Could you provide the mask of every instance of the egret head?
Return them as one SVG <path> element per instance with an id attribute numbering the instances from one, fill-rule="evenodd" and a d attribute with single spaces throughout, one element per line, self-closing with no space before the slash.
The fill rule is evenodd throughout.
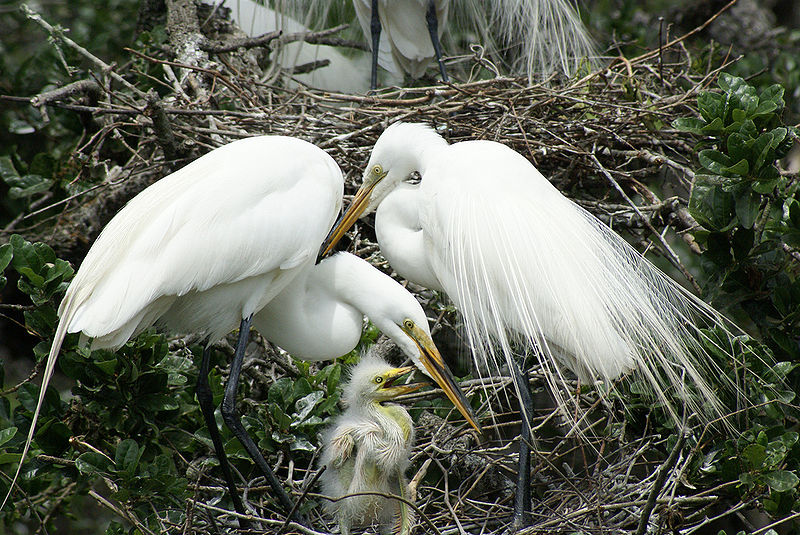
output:
<path id="1" fill-rule="evenodd" d="M 366 406 L 373 403 L 379 403 L 391 400 L 401 395 L 413 392 L 424 386 L 424 383 L 400 384 L 400 379 L 415 369 L 411 367 L 395 368 L 379 357 L 367 353 L 352 370 L 350 379 L 344 389 L 344 401 L 350 407 Z"/>
<path id="2" fill-rule="evenodd" d="M 480 433 L 482 430 L 468 401 L 434 343 L 428 325 L 427 319 L 420 305 L 412 295 L 397 285 L 402 292 L 394 296 L 387 286 L 383 295 L 384 299 L 375 305 L 381 310 L 371 310 L 366 314 L 378 328 L 395 342 L 405 355 L 411 358 L 417 368 L 435 381 L 467 421 Z"/>
<path id="3" fill-rule="evenodd" d="M 420 123 L 406 123 L 398 122 L 388 127 L 377 140 L 363 175 L 362 184 L 349 207 L 328 235 L 321 250 L 323 256 L 330 251 L 358 218 L 369 214 L 375 210 L 383 199 L 401 182 L 406 181 L 414 172 L 423 172 L 424 154 L 447 146 L 447 142 L 430 127 Z"/>

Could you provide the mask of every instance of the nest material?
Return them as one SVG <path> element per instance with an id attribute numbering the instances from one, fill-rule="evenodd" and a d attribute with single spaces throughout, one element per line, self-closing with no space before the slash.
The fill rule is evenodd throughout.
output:
<path id="1" fill-rule="evenodd" d="M 525 79 L 497 77 L 429 87 L 385 89 L 373 97 L 324 93 L 308 88 L 284 89 L 289 73 L 276 71 L 268 62 L 270 49 L 251 49 L 252 41 L 233 51 L 217 52 L 234 39 L 225 20 L 211 18 L 204 26 L 185 24 L 175 35 L 186 41 L 201 32 L 194 49 L 180 48 L 180 61 L 167 50 L 131 51 L 134 61 L 124 69 L 106 68 L 98 78 L 103 96 L 91 103 L 82 92 L 37 95 L 38 106 L 59 106 L 92 115 L 94 126 L 76 152 L 87 162 L 78 178 L 86 181 L 94 168 L 108 169 L 107 179 L 48 211 L 53 215 L 26 229 L 20 220 L 6 228 L 49 242 L 59 254 L 78 263 L 102 227 L 130 197 L 174 168 L 233 139 L 264 134 L 300 136 L 328 151 L 345 172 L 347 194 L 354 193 L 373 144 L 386 125 L 396 121 L 421 121 L 434 125 L 451 142 L 487 138 L 508 145 L 529 158 L 564 193 L 635 242 L 664 256 L 693 283 L 676 250 L 679 243 L 698 248 L 687 231 L 696 225 L 685 206 L 694 175 L 689 168 L 693 141 L 668 126 L 674 118 L 694 115 L 694 98 L 718 72 L 712 68 L 702 77 L 691 75 L 689 53 L 678 44 L 632 60 L 617 60 L 602 71 L 564 85 L 528 85 Z M 614 417 L 602 411 L 598 392 L 581 395 L 581 402 L 594 416 L 584 437 L 565 437 L 560 410 L 545 402 L 533 421 L 543 433 L 535 445 L 533 525 L 525 533 L 630 533 L 642 525 L 702 534 L 709 526 L 709 517 L 729 515 L 746 504 L 718 506 L 720 488 L 701 492 L 681 482 L 695 452 L 683 451 L 681 439 L 669 457 L 652 453 L 659 447 L 665 452 L 664 437 L 647 434 L 631 439 L 622 428 L 615 436 L 592 437 L 591 429 L 600 430 Z M 416 471 L 430 459 L 429 475 L 417 485 L 418 532 L 469 533 L 503 532 L 510 523 L 517 455 L 512 439 L 519 425 L 508 378 L 497 377 L 493 388 L 471 385 L 486 392 L 494 412 L 494 438 L 485 444 L 429 415 L 422 417 L 412 465 Z M 171 526 L 184 532 L 210 529 L 206 513 L 232 514 L 208 503 L 226 492 L 206 475 L 197 478 L 188 526 Z M 287 459 L 279 458 L 280 472 L 293 474 L 293 488 L 314 498 L 313 466 L 287 466 Z M 357 229 L 352 249 L 385 269 L 367 223 Z M 129 83 L 145 70 L 160 73 L 159 85 L 170 90 L 159 98 Z M 467 60 L 472 73 L 487 77 L 490 68 L 479 55 Z M 334 527 L 318 508 L 310 515 L 315 526 Z M 264 520 L 263 528 L 277 531 L 282 521 Z M 248 496 L 265 496 L 266 489 L 253 487 Z M 543 382 L 533 369 L 532 385 L 541 388 Z M 261 516 L 275 518 L 267 509 L 258 509 Z M 276 367 L 256 362 L 253 369 Z"/>

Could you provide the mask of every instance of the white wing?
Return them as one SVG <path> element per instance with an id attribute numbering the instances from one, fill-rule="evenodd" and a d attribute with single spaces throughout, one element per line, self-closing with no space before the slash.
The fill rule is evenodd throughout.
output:
<path id="1" fill-rule="evenodd" d="M 291 138 L 261 137 L 241 140 L 217 149 L 151 186 L 126 205 L 105 228 L 85 259 L 64 300 L 59 314 L 68 320 L 68 332 L 82 331 L 90 337 L 103 336 L 121 327 L 149 304 L 164 296 L 180 296 L 294 267 L 314 255 L 338 209 L 342 185 L 341 173 L 331 158 L 311 144 Z"/>
<path id="2" fill-rule="evenodd" d="M 234 328 L 238 319 L 253 313 L 284 286 L 306 259 L 313 258 L 340 208 L 343 186 L 342 173 L 332 158 L 314 145 L 294 138 L 262 136 L 240 140 L 218 148 L 149 187 L 128 203 L 107 225 L 90 250 L 67 291 L 58 311 L 60 319 L 46 365 L 38 401 L 20 461 L 4 503 L 9 497 L 31 443 L 42 402 L 66 333 L 79 331 L 101 340 L 101 346 L 115 347 L 177 305 L 188 302 L 190 312 L 199 312 L 193 306 L 202 301 L 204 315 L 194 326 L 216 338 Z"/>

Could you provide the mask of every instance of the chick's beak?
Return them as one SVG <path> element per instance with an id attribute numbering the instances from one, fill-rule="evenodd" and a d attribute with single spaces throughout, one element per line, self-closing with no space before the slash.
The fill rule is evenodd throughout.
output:
<path id="1" fill-rule="evenodd" d="M 361 215 L 369 204 L 370 196 L 378 180 L 366 182 L 360 187 L 347 210 L 338 220 L 323 243 L 320 249 L 319 257 L 323 257 L 328 254 Z"/>
<path id="2" fill-rule="evenodd" d="M 441 355 L 428 334 L 421 330 L 418 326 L 414 326 L 410 331 L 403 326 L 404 331 L 415 342 L 420 352 L 420 360 L 425 368 L 425 372 L 439 385 L 447 396 L 467 421 L 478 433 L 482 433 L 481 427 L 464 393 L 458 385 L 452 373 L 442 359 Z"/>
<path id="3" fill-rule="evenodd" d="M 381 398 L 386 400 L 395 398 L 401 395 L 411 393 L 423 387 L 427 383 L 417 383 L 394 385 L 394 381 L 416 369 L 414 366 L 399 368 L 394 368 L 383 374 L 383 378 L 382 387 L 377 391 L 381 394 Z"/>

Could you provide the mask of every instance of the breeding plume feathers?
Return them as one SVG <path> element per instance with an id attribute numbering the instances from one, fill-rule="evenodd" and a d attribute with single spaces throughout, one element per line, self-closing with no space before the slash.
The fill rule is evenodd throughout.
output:
<path id="1" fill-rule="evenodd" d="M 637 375 L 678 424 L 693 412 L 708 421 L 725 413 L 714 388 L 720 386 L 736 391 L 705 346 L 714 343 L 706 337 L 701 327 L 716 326 L 729 333 L 736 328 L 720 314 L 665 275 L 597 219 L 561 194 L 526 158 L 504 145 L 489 141 L 467 141 L 449 145 L 435 131 L 423 124 L 396 123 L 387 128 L 374 145 L 356 200 L 341 221 L 350 224 L 365 206 L 367 212 L 376 208 L 376 234 L 383 253 L 401 277 L 445 291 L 463 317 L 468 343 L 479 370 L 499 370 L 520 355 L 536 356 L 555 396 L 563 407 L 573 401 L 562 393 L 568 391 L 564 369 L 568 369 L 585 383 L 610 383 L 628 372 Z M 402 182 L 414 172 L 422 177 L 417 186 Z M 713 350 L 735 361 L 729 350 L 718 346 Z M 341 235 L 338 226 L 331 234 Z"/>
<path id="2" fill-rule="evenodd" d="M 436 0 L 435 4 L 445 56 L 470 56 L 469 44 L 478 44 L 483 48 L 484 54 L 496 64 L 501 74 L 525 76 L 530 82 L 549 79 L 553 74 L 573 76 L 582 68 L 591 69 L 597 66 L 599 56 L 592 38 L 570 0 L 461 0 L 454 2 L 447 0 Z M 396 74 L 400 68 L 412 77 L 420 77 L 426 67 L 432 66 L 433 51 L 424 16 L 428 0 L 381 0 L 379 4 L 382 26 L 379 65 Z M 295 13 L 313 14 L 307 21 L 310 26 L 320 29 L 328 18 L 331 3 L 318 0 L 301 0 L 294 3 Z M 370 42 L 370 0 L 352 0 L 366 41 Z"/>

